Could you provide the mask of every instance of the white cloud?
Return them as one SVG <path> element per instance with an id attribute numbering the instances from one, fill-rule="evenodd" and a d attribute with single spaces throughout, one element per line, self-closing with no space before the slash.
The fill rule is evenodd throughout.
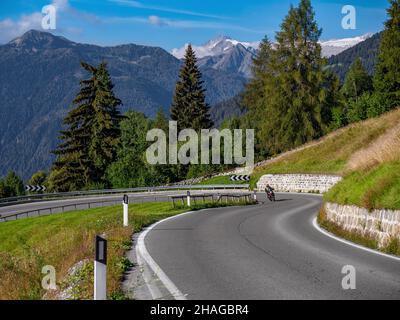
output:
<path id="1" fill-rule="evenodd" d="M 265 30 L 257 30 L 244 27 L 238 25 L 221 22 L 202 21 L 192 20 L 175 20 L 162 18 L 158 16 L 153 15 L 146 18 L 136 16 L 124 17 L 112 17 L 101 19 L 102 22 L 107 23 L 137 23 L 150 24 L 162 27 L 167 27 L 189 29 L 211 29 L 223 31 L 224 30 L 233 30 L 242 31 L 250 33 L 261 34 L 265 34 Z"/>
<path id="2" fill-rule="evenodd" d="M 142 3 L 138 1 L 130 0 L 109 0 L 109 2 L 112 2 L 121 5 L 140 9 L 144 9 L 157 11 L 162 12 L 173 13 L 191 16 L 218 19 L 230 19 L 228 18 L 223 16 L 208 14 L 186 10 L 176 9 L 167 7 L 157 6 L 147 5 Z"/>
<path id="3" fill-rule="evenodd" d="M 41 12 L 33 12 L 35 13 L 21 15 L 18 20 L 15 20 L 7 18 L 3 20 L 0 20 L 0 43 L 4 43 L 9 41 L 19 36 L 25 32 L 32 29 L 41 29 L 41 23 L 43 15 Z M 61 12 L 65 11 L 69 9 L 69 4 L 68 0 L 53 0 L 50 4 L 56 7 L 57 12 Z"/>
<path id="4" fill-rule="evenodd" d="M 64 11 L 70 8 L 68 0 L 53 0 L 51 4 L 56 7 L 57 10 L 60 11 Z"/>
<path id="5" fill-rule="evenodd" d="M 37 12 L 27 15 L 23 15 L 17 20 L 8 19 L 0 20 L 0 43 L 4 43 L 9 41 L 19 36 L 23 33 L 31 29 L 37 29 L 41 28 L 42 14 Z"/>
<path id="6" fill-rule="evenodd" d="M 17 19 L 13 19 L 7 18 L 3 20 L 0 20 L 0 43 L 5 43 L 15 38 L 20 36 L 27 31 L 34 29 L 41 30 L 42 26 L 41 22 L 43 17 L 43 15 L 41 11 L 28 14 L 23 14 Z M 101 20 L 95 15 L 77 10 L 70 6 L 69 0 L 52 0 L 49 4 L 53 5 L 56 9 L 57 19 L 62 15 L 63 19 L 68 17 L 74 20 L 84 20 L 90 23 L 97 23 Z M 57 24 L 57 33 L 70 33 L 77 34 L 82 32 L 81 28 L 74 26 L 66 26 L 62 27 Z"/>
<path id="7" fill-rule="evenodd" d="M 161 26 L 165 26 L 169 24 L 164 20 L 157 16 L 155 16 L 153 15 L 148 17 L 148 22 L 153 25 Z"/>

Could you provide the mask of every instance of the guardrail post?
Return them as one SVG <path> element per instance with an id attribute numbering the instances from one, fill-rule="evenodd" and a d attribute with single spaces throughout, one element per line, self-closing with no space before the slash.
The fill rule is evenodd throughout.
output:
<path id="1" fill-rule="evenodd" d="M 256 203 L 257 201 L 257 194 L 255 189 L 254 192 L 253 198 Z"/>
<path id="2" fill-rule="evenodd" d="M 95 245 L 95 250 L 94 273 L 94 300 L 107 300 L 106 290 L 107 268 L 107 240 L 99 236 L 96 236 Z"/>
<path id="3" fill-rule="evenodd" d="M 126 227 L 129 225 L 128 216 L 128 208 L 129 200 L 128 195 L 125 194 L 123 198 L 123 226 Z"/>
<path id="4" fill-rule="evenodd" d="M 191 205 L 191 198 L 190 191 L 187 191 L 187 206 L 190 207 Z"/>

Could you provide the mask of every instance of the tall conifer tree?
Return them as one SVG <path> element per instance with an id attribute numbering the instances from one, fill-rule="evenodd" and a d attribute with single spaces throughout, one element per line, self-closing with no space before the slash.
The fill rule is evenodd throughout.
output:
<path id="1" fill-rule="evenodd" d="M 380 100 L 384 105 L 384 111 L 400 106 L 400 0 L 390 0 L 391 5 L 388 10 L 389 18 L 385 23 L 385 29 L 382 36 L 378 61 L 375 69 L 374 86 L 376 93 L 380 96 Z"/>
<path id="2" fill-rule="evenodd" d="M 358 99 L 363 93 L 372 91 L 373 87 L 372 84 L 372 80 L 371 76 L 369 76 L 367 72 L 363 66 L 360 58 L 358 57 L 355 61 L 350 67 L 341 90 L 342 93 L 346 99 L 351 99 L 357 101 Z"/>
<path id="3" fill-rule="evenodd" d="M 309 0 L 301 0 L 298 7 L 291 6 L 288 14 L 281 25 L 281 31 L 276 34 L 276 49 L 271 51 L 268 67 L 269 76 L 267 78 L 265 86 L 265 104 L 267 116 L 263 132 L 266 146 L 271 154 L 278 153 L 300 145 L 323 134 L 326 120 L 329 116 L 327 101 L 332 100 L 332 92 L 328 92 L 336 87 L 330 83 L 335 79 L 324 70 L 326 62 L 321 55 L 321 47 L 318 42 L 321 32 L 316 23 L 313 9 Z"/>
<path id="4" fill-rule="evenodd" d="M 197 130 L 210 128 L 212 124 L 209 113 L 209 107 L 205 100 L 205 90 L 203 86 L 202 76 L 200 71 L 196 64 L 197 60 L 191 45 L 189 45 L 186 51 L 184 64 L 180 71 L 179 79 L 176 85 L 175 93 L 172 106 L 171 107 L 171 118 L 178 122 L 178 129 L 192 128 L 192 129 Z"/>
<path id="5" fill-rule="evenodd" d="M 105 173 L 107 168 L 116 158 L 117 147 L 120 141 L 120 121 L 123 117 L 120 113 L 118 106 L 121 105 L 121 100 L 115 97 L 113 90 L 114 85 L 112 83 L 111 78 L 106 67 L 106 63 L 101 63 L 96 71 L 95 84 L 96 89 L 95 98 L 93 102 L 93 107 L 94 111 L 91 128 L 92 133 L 89 154 L 94 166 L 94 175 L 92 179 L 95 184 L 105 183 Z"/>
<path id="6" fill-rule="evenodd" d="M 74 107 L 67 115 L 64 120 L 65 130 L 61 131 L 60 140 L 63 140 L 53 152 L 57 157 L 49 177 L 49 187 L 54 190 L 61 191 L 69 191 L 76 190 L 106 183 L 105 173 L 107 168 L 115 159 L 120 136 L 119 122 L 122 118 L 118 109 L 121 102 L 113 93 L 113 85 L 105 63 L 100 64 L 97 68 L 86 63 L 82 62 L 82 67 L 91 74 L 91 78 L 80 81 L 80 91 L 73 101 Z"/>
<path id="7" fill-rule="evenodd" d="M 263 129 L 268 118 L 267 109 L 267 103 L 268 99 L 266 87 L 271 76 L 270 62 L 272 55 L 272 47 L 269 40 L 266 36 L 261 42 L 256 56 L 253 60 L 252 69 L 252 78 L 246 86 L 243 96 L 242 104 L 248 112 L 247 113 L 242 120 L 243 127 L 250 128 L 257 128 L 256 133 L 256 142 L 255 147 L 259 156 L 266 157 L 268 154 L 264 145 L 265 141 L 265 133 Z"/>
<path id="8" fill-rule="evenodd" d="M 89 184 L 93 175 L 94 168 L 89 153 L 89 149 L 92 131 L 91 128 L 94 112 L 93 105 L 96 95 L 95 79 L 97 70 L 96 68 L 82 61 L 81 66 L 91 75 L 90 79 L 80 80 L 80 90 L 73 102 L 74 108 L 68 113 L 63 122 L 67 128 L 61 131 L 60 140 L 62 141 L 53 153 L 57 155 L 50 178 L 50 184 L 53 189 L 59 191 L 67 191 L 78 190 Z"/>

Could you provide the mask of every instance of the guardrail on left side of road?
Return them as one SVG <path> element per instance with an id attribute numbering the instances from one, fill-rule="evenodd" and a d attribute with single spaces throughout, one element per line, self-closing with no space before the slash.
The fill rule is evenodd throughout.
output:
<path id="1" fill-rule="evenodd" d="M 233 184 L 231 185 L 180 185 L 164 186 L 152 187 L 136 188 L 116 189 L 96 190 L 84 191 L 38 194 L 5 198 L 0 199 L 0 206 L 8 206 L 23 203 L 27 203 L 46 200 L 63 199 L 90 196 L 96 196 L 131 193 L 148 192 L 153 192 L 173 190 L 238 190 L 249 189 L 249 184 Z"/>
<path id="2" fill-rule="evenodd" d="M 24 210 L 10 214 L 0 215 L 0 222 L 16 220 L 23 218 L 34 217 L 45 215 L 49 215 L 57 213 L 63 213 L 75 210 L 84 210 L 88 209 L 121 204 L 121 199 L 101 199 L 84 202 L 70 203 L 57 206 L 37 208 L 28 210 Z M 205 199 L 211 196 L 211 198 L 216 201 L 222 201 L 225 197 L 226 201 L 230 199 L 242 200 L 240 199 L 251 201 L 251 194 L 247 194 L 239 195 L 231 193 L 232 194 L 222 194 L 218 193 L 214 199 L 214 194 L 210 194 L 191 195 L 196 204 L 196 199 L 202 199 L 205 203 Z M 137 197 L 128 201 L 131 203 L 158 202 L 173 200 L 171 201 L 175 207 L 175 203 L 174 199 L 184 197 L 187 195 L 181 196 L 172 196 L 160 194 L 154 194 L 154 195 L 141 198 Z"/>

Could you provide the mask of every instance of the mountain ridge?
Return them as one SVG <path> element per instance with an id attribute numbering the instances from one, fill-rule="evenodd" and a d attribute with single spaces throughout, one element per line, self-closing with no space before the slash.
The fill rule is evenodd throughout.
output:
<path id="1" fill-rule="evenodd" d="M 0 176 L 5 175 L 10 168 L 26 179 L 39 169 L 48 169 L 54 157 L 49 153 L 57 144 L 59 131 L 64 117 L 70 108 L 71 103 L 79 88 L 79 81 L 86 77 L 80 65 L 80 60 L 94 65 L 106 60 L 115 86 L 115 93 L 123 102 L 122 111 L 133 110 L 142 112 L 152 118 L 160 107 L 168 113 L 179 72 L 182 62 L 160 47 L 152 47 L 133 44 L 121 45 L 113 47 L 101 47 L 96 45 L 76 43 L 49 33 L 32 30 L 0 47 L 0 81 L 2 85 L 0 92 L 0 98 L 3 102 L 0 107 Z M 208 104 L 213 105 L 233 97 L 243 89 L 246 79 L 239 74 L 219 71 L 208 67 L 201 68 L 207 95 Z"/>
<path id="2" fill-rule="evenodd" d="M 204 44 L 199 46 L 193 45 L 192 46 L 198 58 L 198 62 L 199 66 L 206 66 L 218 70 L 231 72 L 236 69 L 240 74 L 248 79 L 252 76 L 251 66 L 253 58 L 256 56 L 260 41 L 250 42 L 246 42 L 235 40 L 228 36 L 220 36 L 210 40 Z M 373 36 L 370 32 L 363 35 L 351 38 L 333 39 L 325 41 L 320 41 L 323 56 L 329 58 L 357 45 Z M 172 49 L 170 53 L 179 59 L 183 59 L 188 43 L 183 46 L 184 47 Z"/>

